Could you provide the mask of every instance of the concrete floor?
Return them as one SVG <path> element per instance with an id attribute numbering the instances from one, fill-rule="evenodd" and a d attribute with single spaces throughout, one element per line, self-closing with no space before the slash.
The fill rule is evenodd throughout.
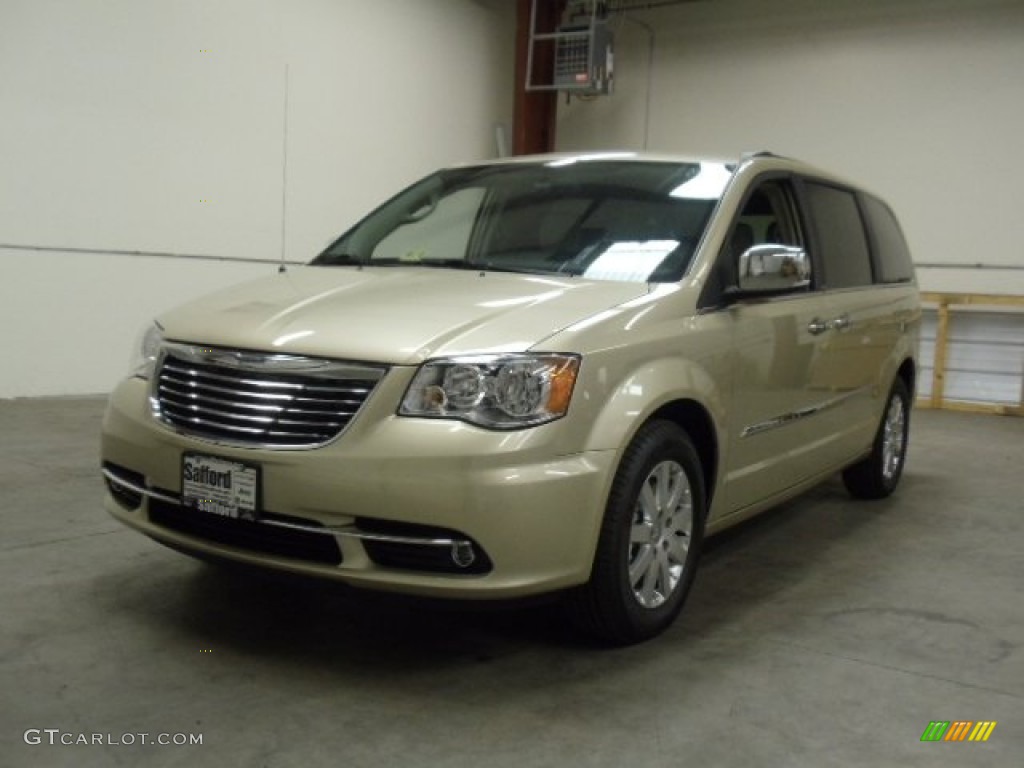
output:
<path id="1" fill-rule="evenodd" d="M 665 636 L 639 647 L 610 651 L 583 647 L 562 628 L 551 605 L 493 610 L 354 595 L 333 585 L 239 573 L 192 561 L 116 524 L 101 510 L 96 440 L 104 404 L 100 399 L 0 400 L 0 766 L 489 766 L 893 766 L 1020 766 L 1024 755 L 1024 551 L 1021 461 L 1024 420 L 917 411 L 907 475 L 895 499 L 874 503 L 852 503 L 836 481 L 711 542 L 683 617 Z M 26 729 L 58 729 L 65 739 L 98 733 L 111 742 L 128 741 L 132 734 L 202 734 L 202 746 L 94 745 L 25 744 Z M 999 722 L 987 744 L 919 742 L 930 720 L 994 720 Z"/>

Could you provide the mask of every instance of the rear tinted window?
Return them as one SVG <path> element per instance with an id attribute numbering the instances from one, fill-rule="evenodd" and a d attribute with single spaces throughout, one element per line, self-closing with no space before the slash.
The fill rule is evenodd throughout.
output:
<path id="1" fill-rule="evenodd" d="M 823 279 L 825 288 L 832 289 L 869 285 L 873 282 L 869 248 L 856 197 L 853 192 L 835 187 L 812 182 L 806 184 L 807 195 L 817 234 L 824 274 Z"/>
<path id="2" fill-rule="evenodd" d="M 913 280 L 913 267 L 911 257 L 901 228 L 893 213 L 885 203 L 869 195 L 863 195 L 861 199 L 864 211 L 874 236 L 875 261 L 877 281 L 883 283 L 908 282 Z"/>

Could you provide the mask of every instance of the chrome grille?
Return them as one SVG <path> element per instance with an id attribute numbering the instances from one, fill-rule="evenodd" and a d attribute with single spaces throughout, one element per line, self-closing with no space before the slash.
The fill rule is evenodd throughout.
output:
<path id="1" fill-rule="evenodd" d="M 384 368 L 297 356 L 247 352 L 169 343 L 162 352 L 152 398 L 154 412 L 158 419 L 180 432 L 221 443 L 250 447 L 309 448 L 322 445 L 339 435 L 359 410 L 385 372 Z"/>

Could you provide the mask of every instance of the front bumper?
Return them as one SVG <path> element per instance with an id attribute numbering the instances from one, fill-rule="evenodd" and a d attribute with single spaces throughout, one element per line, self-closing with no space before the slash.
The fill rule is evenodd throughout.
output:
<path id="1" fill-rule="evenodd" d="M 339 440 L 315 450 L 285 451 L 228 447 L 177 434 L 153 419 L 147 402 L 148 384 L 136 378 L 125 381 L 112 394 L 104 421 L 101 454 L 108 486 L 105 508 L 119 521 L 173 547 L 193 553 L 344 581 L 357 586 L 452 598 L 508 598 L 553 591 L 585 582 L 589 577 L 615 452 L 605 451 L 560 455 L 552 448 L 564 421 L 518 432 L 491 432 L 461 423 L 396 417 L 392 409 L 405 386 L 399 377 L 388 377 Z M 188 450 L 260 465 L 264 514 L 259 523 L 226 522 L 180 506 L 182 454 Z M 448 560 L 453 567 L 441 573 L 429 564 Z M 466 547 L 475 548 L 472 565 L 457 565 L 468 560 Z M 241 536 L 220 529 L 242 526 Z"/>

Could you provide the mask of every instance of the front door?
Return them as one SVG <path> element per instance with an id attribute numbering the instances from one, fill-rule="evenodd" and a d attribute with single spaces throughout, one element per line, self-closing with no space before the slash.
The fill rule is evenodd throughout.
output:
<path id="1" fill-rule="evenodd" d="M 727 311 L 731 319 L 734 343 L 734 384 L 728 431 L 729 444 L 725 467 L 725 514 L 740 511 L 834 467 L 838 451 L 836 429 L 849 405 L 850 393 L 834 386 L 834 318 L 818 274 L 811 274 L 811 286 L 788 294 L 737 301 Z M 742 207 L 719 263 L 726 266 L 725 285 L 735 278 L 727 270 L 736 263 L 740 252 L 753 245 L 772 244 L 795 246 L 809 250 L 810 234 L 806 216 L 801 216 L 793 184 L 788 179 L 770 179 L 755 186 Z"/>
<path id="2" fill-rule="evenodd" d="M 730 449 L 726 470 L 727 508 L 732 513 L 826 471 L 834 460 L 835 418 L 845 407 L 846 394 L 835 390 L 828 383 L 827 331 L 820 330 L 824 317 L 821 294 L 814 291 L 760 302 L 739 304 L 730 309 L 734 322 L 735 378 L 729 433 Z"/>

